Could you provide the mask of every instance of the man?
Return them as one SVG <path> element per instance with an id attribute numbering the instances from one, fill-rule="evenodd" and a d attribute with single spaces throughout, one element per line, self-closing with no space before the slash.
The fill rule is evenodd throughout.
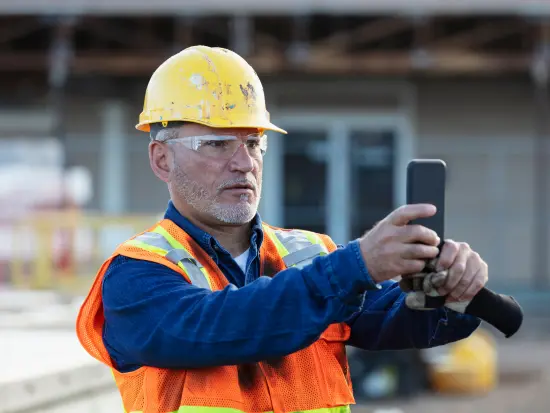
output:
<path id="1" fill-rule="evenodd" d="M 347 412 L 354 400 L 344 345 L 371 350 L 422 348 L 436 346 L 465 338 L 479 326 L 480 320 L 444 307 L 426 311 L 411 309 L 405 303 L 406 295 L 392 278 L 420 272 L 427 261 L 437 256 L 440 241 L 436 234 L 424 227 L 406 224 L 411 220 L 432 215 L 436 211 L 431 205 L 408 205 L 395 210 L 362 237 L 338 248 L 327 235 L 273 227 L 261 221 L 257 209 L 261 194 L 263 156 L 267 148 L 266 130 L 287 133 L 269 121 L 262 85 L 253 69 L 239 56 L 229 50 L 196 46 L 172 56 L 154 72 L 148 85 L 138 129 L 150 133 L 149 164 L 157 177 L 167 183 L 171 198 L 163 220 L 119 246 L 101 268 L 79 315 L 76 332 L 85 350 L 112 369 L 126 412 Z M 487 264 L 466 244 L 446 240 L 438 262 L 439 270 L 447 270 L 438 291 L 452 302 L 469 301 L 487 282 Z"/>

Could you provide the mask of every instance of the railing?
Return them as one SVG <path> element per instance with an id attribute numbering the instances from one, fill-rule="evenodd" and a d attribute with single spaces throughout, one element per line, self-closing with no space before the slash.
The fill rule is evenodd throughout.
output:
<path id="1" fill-rule="evenodd" d="M 66 289 L 76 292 L 83 292 L 90 284 L 101 265 L 112 253 L 118 245 L 133 235 L 146 229 L 159 220 L 161 216 L 141 215 L 110 216 L 91 214 L 76 210 L 68 211 L 37 213 L 15 222 L 0 222 L 0 236 L 3 242 L 0 248 L 0 283 L 19 288 L 44 289 Z"/>

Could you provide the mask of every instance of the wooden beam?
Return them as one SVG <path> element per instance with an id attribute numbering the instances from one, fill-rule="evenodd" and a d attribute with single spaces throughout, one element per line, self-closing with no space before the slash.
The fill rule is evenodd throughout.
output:
<path id="1" fill-rule="evenodd" d="M 440 48 L 469 48 L 482 45 L 492 41 L 500 39 L 504 37 L 522 32 L 525 28 L 518 23 L 508 22 L 487 22 L 469 30 L 435 40 L 430 43 L 429 47 Z"/>
<path id="2" fill-rule="evenodd" d="M 104 53 L 83 53 L 75 57 L 73 67 L 74 73 L 90 75 L 94 74 L 126 76 L 146 75 L 150 76 L 155 69 L 171 54 L 167 54 L 164 56 L 158 55 L 136 54 L 124 53 L 124 54 L 109 52 L 108 54 Z"/>
<path id="3" fill-rule="evenodd" d="M 464 75 L 471 74 L 475 75 L 490 74 L 520 73 L 528 70 L 531 55 L 511 54 L 486 54 L 461 51 L 459 52 L 440 52 L 428 54 L 426 64 L 418 65 L 412 54 L 404 52 L 371 52 L 358 55 L 339 56 L 329 59 L 318 59 L 312 58 L 299 68 L 302 72 L 308 73 L 339 74 L 377 74 L 409 75 L 413 73 L 424 73 L 448 75 Z"/>
<path id="4" fill-rule="evenodd" d="M 279 50 L 284 47 L 279 39 L 272 35 L 257 30 L 254 34 L 255 50 L 258 50 L 263 48 L 267 48 L 277 50 Z"/>
<path id="5" fill-rule="evenodd" d="M 324 58 L 314 55 L 299 64 L 292 63 L 284 54 L 271 51 L 265 51 L 251 56 L 246 59 L 260 74 L 276 74 L 288 72 L 335 75 L 358 74 L 382 74 L 407 75 L 421 72 L 433 74 L 452 75 L 466 74 L 471 75 L 481 75 L 513 73 L 527 73 L 530 69 L 531 53 L 509 53 L 505 54 L 479 53 L 468 51 L 439 51 L 427 54 L 427 59 L 425 65 L 418 65 L 413 55 L 407 52 L 373 52 L 351 55 L 337 55 L 330 58 Z M 97 53 L 79 53 L 72 58 L 71 69 L 72 75 L 131 76 L 149 76 L 170 54 L 157 54 L 99 52 Z M 41 72 L 47 70 L 48 59 L 46 55 L 38 53 L 26 53 L 0 52 L 0 72 Z"/>
<path id="6" fill-rule="evenodd" d="M 313 43 L 311 47 L 321 54 L 328 51 L 338 51 L 354 44 L 371 42 L 400 32 L 411 27 L 411 21 L 395 18 L 382 18 L 372 22 L 367 23 L 357 28 L 348 31 L 335 33 L 322 40 Z"/>

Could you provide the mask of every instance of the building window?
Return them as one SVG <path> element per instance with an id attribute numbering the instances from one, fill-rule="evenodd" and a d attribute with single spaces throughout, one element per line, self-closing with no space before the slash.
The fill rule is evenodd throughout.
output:
<path id="1" fill-rule="evenodd" d="M 351 197 L 351 239 L 360 237 L 378 221 L 384 218 L 395 207 L 393 198 L 394 190 L 393 170 L 395 159 L 395 149 L 394 145 L 395 135 L 393 131 L 352 131 L 350 135 L 351 140 L 350 151 L 351 169 L 350 173 Z"/>
<path id="2" fill-rule="evenodd" d="M 325 218 L 327 185 L 326 180 L 328 153 L 327 133 L 323 131 L 309 131 L 289 130 L 289 134 L 284 137 L 284 158 L 283 163 L 284 185 L 284 199 L 283 203 L 284 213 L 284 225 L 288 228 L 298 228 L 321 233 L 326 233 Z"/>

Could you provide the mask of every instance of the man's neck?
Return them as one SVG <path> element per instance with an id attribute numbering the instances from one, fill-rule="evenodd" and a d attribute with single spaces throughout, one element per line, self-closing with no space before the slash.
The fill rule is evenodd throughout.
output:
<path id="1" fill-rule="evenodd" d="M 184 216 L 193 224 L 216 239 L 220 245 L 230 253 L 232 257 L 237 257 L 246 251 L 250 246 L 250 237 L 251 225 L 250 223 L 239 225 L 224 225 L 217 224 L 213 225 L 207 222 L 202 221 L 191 215 L 186 213 L 176 206 L 180 214 Z"/>
<path id="2" fill-rule="evenodd" d="M 228 225 L 218 226 L 209 226 L 199 222 L 191 221 L 197 226 L 214 237 L 218 241 L 220 245 L 230 253 L 232 257 L 237 257 L 246 251 L 250 246 L 250 224 L 246 224 L 235 226 Z"/>

